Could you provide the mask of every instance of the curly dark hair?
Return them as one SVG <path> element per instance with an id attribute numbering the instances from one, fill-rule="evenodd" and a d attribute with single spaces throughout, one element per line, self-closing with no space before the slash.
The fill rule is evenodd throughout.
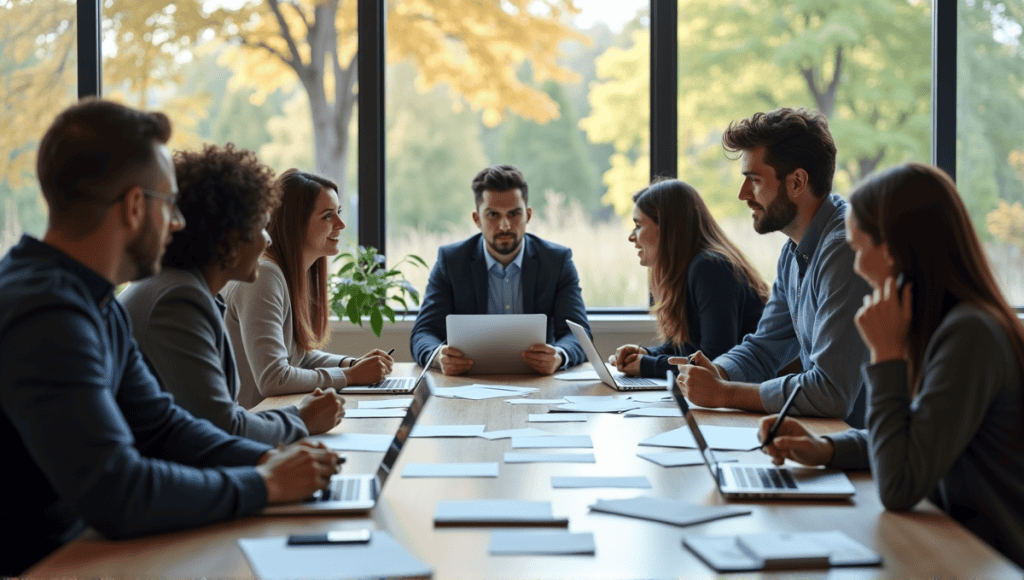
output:
<path id="1" fill-rule="evenodd" d="M 252 151 L 237 148 L 230 142 L 222 148 L 215 145 L 207 145 L 200 151 L 179 151 L 174 154 L 175 172 L 179 190 L 178 204 L 186 222 L 185 228 L 174 235 L 162 260 L 163 265 L 182 269 L 203 268 L 212 265 L 229 266 L 235 257 L 238 243 L 252 241 L 253 233 L 263 216 L 280 206 L 281 195 L 273 170 L 260 162 Z"/>

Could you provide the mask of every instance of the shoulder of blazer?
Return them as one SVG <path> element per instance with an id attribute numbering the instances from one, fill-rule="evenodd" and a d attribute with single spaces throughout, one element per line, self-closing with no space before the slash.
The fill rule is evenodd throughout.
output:
<path id="1" fill-rule="evenodd" d="M 441 247 L 439 253 L 444 259 L 446 263 L 450 263 L 459 264 L 482 258 L 481 241 L 480 243 L 481 234 L 475 234 L 468 239 L 450 244 Z"/>

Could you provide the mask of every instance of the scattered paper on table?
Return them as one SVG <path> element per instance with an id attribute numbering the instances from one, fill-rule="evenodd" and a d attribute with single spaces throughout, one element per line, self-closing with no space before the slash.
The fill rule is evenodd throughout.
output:
<path id="1" fill-rule="evenodd" d="M 593 403 L 620 400 L 628 400 L 630 396 L 627 394 L 623 394 L 619 395 L 567 395 L 563 397 L 567 402 L 574 403 Z"/>
<path id="2" fill-rule="evenodd" d="M 538 390 L 537 388 L 527 387 L 516 387 L 496 385 L 485 385 L 476 384 L 472 385 L 457 387 L 437 388 L 432 389 L 432 394 L 439 397 L 478 400 L 493 398 L 504 398 L 525 395 Z"/>
<path id="3" fill-rule="evenodd" d="M 324 443 L 328 448 L 343 451 L 387 452 L 394 438 L 394 435 L 350 433 L 341 433 L 339 434 L 326 434 L 311 436 L 310 439 Z"/>
<path id="4" fill-rule="evenodd" d="M 600 380 L 595 370 L 586 370 L 582 371 L 564 372 L 552 375 L 552 378 L 567 381 L 595 381 Z"/>
<path id="5" fill-rule="evenodd" d="M 491 555 L 548 555 L 595 554 L 595 549 L 593 533 L 546 532 L 520 532 L 516 531 L 508 532 L 492 532 L 490 550 Z"/>
<path id="6" fill-rule="evenodd" d="M 522 398 L 518 399 L 507 399 L 506 403 L 517 405 L 547 405 L 562 404 L 567 402 L 564 398 L 558 399 L 541 399 Z"/>
<path id="7" fill-rule="evenodd" d="M 505 523 L 558 524 L 568 524 L 567 518 L 555 518 L 550 501 L 494 500 L 472 500 L 470 501 L 439 501 L 435 509 L 434 522 L 444 524 L 501 524 Z"/>
<path id="8" fill-rule="evenodd" d="M 504 459 L 504 463 L 596 463 L 595 456 L 591 453 L 539 453 L 505 452 Z"/>
<path id="9" fill-rule="evenodd" d="M 596 511 L 637 518 L 662 522 L 680 526 L 686 526 L 735 516 L 752 514 L 752 510 L 744 507 L 724 505 L 716 506 L 699 505 L 675 500 L 649 497 L 639 497 L 629 499 L 599 500 L 589 507 L 592 511 Z"/>
<path id="10" fill-rule="evenodd" d="M 519 429 L 515 429 L 496 431 L 481 433 L 479 437 L 492 440 L 515 437 L 525 437 L 548 436 L 553 434 L 549 432 L 533 428 L 523 428 Z"/>
<path id="11" fill-rule="evenodd" d="M 512 437 L 511 445 L 512 449 L 531 448 L 592 448 L 593 444 L 589 435 L 571 435 L 567 436 L 549 436 L 527 437 Z"/>
<path id="12" fill-rule="evenodd" d="M 408 411 L 406 409 L 396 408 L 358 408 L 354 409 L 349 409 L 345 411 L 345 419 L 368 418 L 401 418 L 405 417 Z"/>
<path id="13" fill-rule="evenodd" d="M 288 546 L 286 537 L 239 539 L 238 544 L 249 563 L 255 576 L 263 580 L 289 580 L 297 578 L 380 578 L 429 577 L 432 573 L 431 569 L 408 552 L 384 531 L 375 531 L 369 543 L 325 546 Z"/>
<path id="14" fill-rule="evenodd" d="M 359 401 L 358 408 L 363 409 L 405 408 L 408 408 L 411 404 L 413 398 L 396 398 L 392 399 L 370 400 L 363 400 Z"/>
<path id="15" fill-rule="evenodd" d="M 586 422 L 588 418 L 580 414 L 562 413 L 543 413 L 539 414 L 528 414 L 528 422 L 543 422 L 547 423 L 564 422 Z"/>
<path id="16" fill-rule="evenodd" d="M 498 463 L 493 462 L 485 463 L 447 463 L 425 464 L 410 463 L 405 466 L 402 473 L 402 477 L 446 478 L 475 477 L 498 477 Z"/>
<path id="17" fill-rule="evenodd" d="M 630 410 L 624 413 L 624 417 L 683 417 L 682 413 L 679 408 L 661 407 L 644 407 Z"/>
<path id="18" fill-rule="evenodd" d="M 412 430 L 409 436 L 418 438 L 435 437 L 479 437 L 484 431 L 485 425 L 415 425 Z"/>
<path id="19" fill-rule="evenodd" d="M 703 465 L 704 463 L 700 450 L 687 450 L 686 451 L 659 453 L 638 453 L 639 457 L 653 462 L 665 467 L 675 467 L 684 466 Z M 738 458 L 722 453 L 715 453 L 715 457 L 720 463 L 737 462 Z"/>
<path id="20" fill-rule="evenodd" d="M 651 484 L 647 478 L 643 476 L 624 476 L 612 477 L 590 476 L 554 476 L 552 479 L 552 488 L 595 488 L 599 487 L 608 488 L 651 488 Z"/>
<path id="21" fill-rule="evenodd" d="M 629 399 L 639 402 L 653 403 L 662 402 L 674 402 L 672 395 L 666 392 L 652 391 L 654 392 L 634 393 L 628 395 Z"/>
<path id="22" fill-rule="evenodd" d="M 600 413 L 619 413 L 644 406 L 646 404 L 624 399 L 620 400 L 601 401 L 581 402 L 572 402 L 560 405 L 550 410 L 550 412 Z"/>
<path id="23" fill-rule="evenodd" d="M 757 436 L 757 428 L 718 426 L 701 426 L 700 431 L 711 449 L 722 450 L 748 451 L 760 445 Z M 696 443 L 688 426 L 684 426 L 679 428 L 657 435 L 639 443 L 639 445 L 646 446 L 681 447 L 696 448 Z"/>

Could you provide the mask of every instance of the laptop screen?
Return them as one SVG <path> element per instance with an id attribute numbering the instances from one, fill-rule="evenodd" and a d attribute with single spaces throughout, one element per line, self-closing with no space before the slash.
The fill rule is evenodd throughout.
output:
<path id="1" fill-rule="evenodd" d="M 675 380 L 670 380 L 670 389 L 677 404 L 682 412 L 706 464 L 716 482 L 720 481 L 718 462 L 713 452 L 704 439 L 693 414 L 689 408 L 688 403 Z"/>
<path id="2" fill-rule="evenodd" d="M 405 416 L 396 433 L 377 471 L 376 481 L 377 485 L 377 492 L 381 491 L 386 480 L 393 468 L 402 449 L 408 438 L 430 395 L 430 389 L 425 380 L 434 359 L 444 345 L 442 344 L 437 347 L 427 361 L 414 387 L 413 398 Z"/>

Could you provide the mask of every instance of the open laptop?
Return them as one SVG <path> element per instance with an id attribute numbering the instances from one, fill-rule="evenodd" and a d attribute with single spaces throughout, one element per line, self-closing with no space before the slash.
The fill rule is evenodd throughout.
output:
<path id="1" fill-rule="evenodd" d="M 572 321 L 567 320 L 569 327 L 583 348 L 589 361 L 593 367 L 601 381 L 615 389 L 621 391 L 646 390 L 665 390 L 668 386 L 666 380 L 640 377 L 631 377 L 618 373 L 613 374 L 605 364 L 585 329 L 580 325 Z"/>
<path id="2" fill-rule="evenodd" d="M 338 474 L 333 476 L 327 489 L 317 491 L 313 496 L 299 502 L 269 506 L 263 509 L 262 513 L 268 515 L 320 515 L 364 512 L 372 508 L 376 503 L 377 499 L 430 395 L 430 387 L 424 382 L 416 390 L 408 410 L 397 431 L 375 474 L 348 475 Z"/>
<path id="3" fill-rule="evenodd" d="M 464 356 L 475 361 L 467 374 L 538 374 L 523 359 L 520 353 L 532 345 L 546 343 L 547 315 L 543 314 L 448 314 L 446 320 L 447 345 L 462 352 Z"/>
<path id="4" fill-rule="evenodd" d="M 348 386 L 339 389 L 339 394 L 405 394 L 413 392 L 420 383 L 425 380 L 426 375 L 432 364 L 434 359 L 440 351 L 440 346 L 431 353 L 418 378 L 404 377 L 388 378 L 378 383 L 370 385 Z"/>
<path id="5" fill-rule="evenodd" d="M 845 474 L 838 470 L 803 467 L 799 468 L 776 467 L 770 464 L 750 464 L 734 463 L 720 464 L 706 442 L 684 396 L 675 381 L 671 381 L 670 389 L 694 437 L 705 463 L 723 496 L 730 499 L 819 499 L 836 500 L 847 499 L 855 494 L 854 486 Z"/>

